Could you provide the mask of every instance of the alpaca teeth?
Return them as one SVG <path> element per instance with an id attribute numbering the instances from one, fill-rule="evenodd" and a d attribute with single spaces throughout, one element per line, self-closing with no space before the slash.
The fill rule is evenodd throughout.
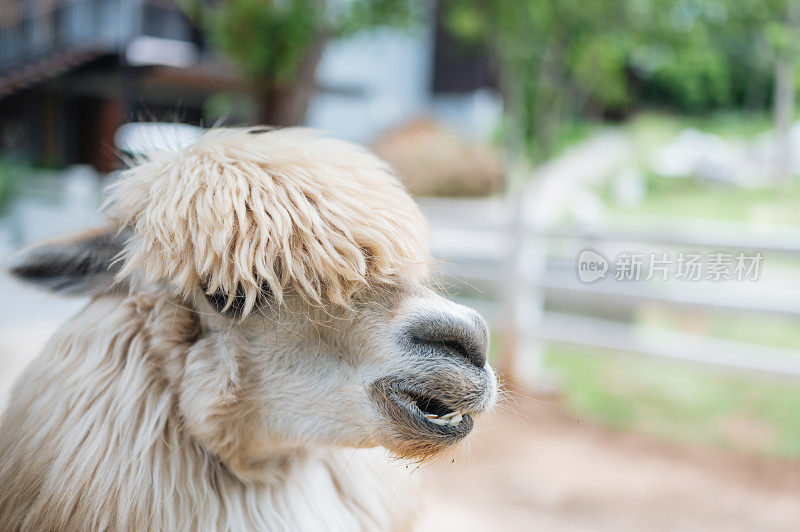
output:
<path id="1" fill-rule="evenodd" d="M 441 417 L 437 417 L 432 414 L 425 414 L 426 418 L 433 423 L 438 425 L 447 426 L 454 426 L 459 424 L 462 420 L 463 416 L 461 411 L 455 411 Z"/>
<path id="2" fill-rule="evenodd" d="M 424 416 L 429 419 L 437 419 L 439 416 L 435 414 L 425 413 L 424 412 Z"/>

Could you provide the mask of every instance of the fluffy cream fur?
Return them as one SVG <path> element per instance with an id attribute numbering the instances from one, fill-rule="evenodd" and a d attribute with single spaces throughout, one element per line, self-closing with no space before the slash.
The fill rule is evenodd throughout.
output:
<path id="1" fill-rule="evenodd" d="M 428 232 L 423 217 L 384 162 L 360 147 L 345 142 L 323 138 L 311 130 L 292 128 L 252 133 L 245 129 L 218 129 L 209 131 L 195 144 L 178 152 L 166 151 L 152 154 L 122 175 L 109 197 L 110 214 L 124 227 L 132 228 L 135 236 L 127 247 L 121 279 L 142 271 L 147 282 L 166 279 L 185 297 L 200 285 L 210 294 L 222 290 L 232 300 L 237 291 L 244 296 L 243 315 L 251 312 L 265 284 L 279 302 L 288 287 L 315 303 L 331 302 L 347 306 L 356 290 L 378 283 L 392 283 L 398 278 L 419 279 L 428 263 Z"/>
<path id="2" fill-rule="evenodd" d="M 381 446 L 404 458 L 423 459 L 451 448 L 470 432 L 473 418 L 490 409 L 498 388 L 486 358 L 488 327 L 476 312 L 445 300 L 420 284 L 427 260 L 427 231 L 420 212 L 383 163 L 360 148 L 293 129 L 257 133 L 230 129 L 209 131 L 197 144 L 177 152 L 154 153 L 123 174 L 112 188 L 109 211 L 121 227 L 31 249 L 11 269 L 17 276 L 56 291 L 94 295 L 88 306 L 57 333 L 16 384 L 0 423 L 0 530 L 398 530 L 412 517 L 396 469 L 403 467 L 373 448 Z M 429 421 L 404 398 L 409 392 L 423 400 L 435 396 L 465 413 L 462 423 L 449 429 Z M 219 293 L 240 313 L 220 312 Z M 114 271 L 120 284 L 112 287 L 109 273 Z"/>
<path id="3" fill-rule="evenodd" d="M 262 475 L 260 482 L 244 482 L 188 432 L 180 418 L 174 378 L 184 374 L 188 349 L 199 335 L 197 315 L 163 296 L 144 294 L 123 299 L 115 296 L 98 298 L 51 339 L 46 349 L 16 383 L 0 434 L 0 530 L 371 530 L 395 529 L 409 519 L 402 491 L 392 485 L 398 476 L 389 463 L 363 451 L 336 449 L 310 449 L 273 455 L 268 474 Z"/>

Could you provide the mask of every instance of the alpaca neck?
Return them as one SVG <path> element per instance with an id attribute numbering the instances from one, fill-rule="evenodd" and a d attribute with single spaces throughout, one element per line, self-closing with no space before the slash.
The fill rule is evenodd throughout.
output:
<path id="1" fill-rule="evenodd" d="M 153 332 L 146 329 L 149 317 L 157 311 L 158 300 L 102 298 L 95 301 L 59 331 L 17 382 L 0 427 L 0 528 L 43 529 L 226 530 L 291 528 L 340 530 L 383 529 L 394 527 L 397 509 L 402 509 L 396 488 L 389 488 L 386 461 L 369 458 L 370 451 L 308 449 L 289 452 L 270 462 L 261 481 L 244 481 L 186 431 L 173 391 L 152 361 Z M 182 326 L 175 317 L 159 319 L 174 331 Z"/>

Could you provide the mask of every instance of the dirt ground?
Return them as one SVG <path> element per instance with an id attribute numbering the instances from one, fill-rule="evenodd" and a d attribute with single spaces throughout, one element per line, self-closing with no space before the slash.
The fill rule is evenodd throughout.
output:
<path id="1" fill-rule="evenodd" d="M 419 532 L 464 531 L 522 531 L 543 530 L 574 531 L 712 530 L 783 531 L 800 529 L 800 463 L 747 456 L 714 448 L 691 448 L 593 426 L 562 410 L 555 400 L 518 397 L 494 414 L 474 437 L 468 454 L 420 467 L 418 474 L 425 488 L 426 510 L 418 527 Z"/>

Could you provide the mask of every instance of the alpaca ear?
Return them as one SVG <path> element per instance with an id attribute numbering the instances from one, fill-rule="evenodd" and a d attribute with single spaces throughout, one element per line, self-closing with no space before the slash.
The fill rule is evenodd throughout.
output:
<path id="1" fill-rule="evenodd" d="M 70 295 L 92 295 L 119 290 L 125 287 L 115 280 L 115 276 L 122 266 L 118 256 L 122 250 L 126 237 L 114 227 L 82 233 L 62 240 L 44 242 L 21 251 L 11 258 L 9 269 L 10 273 L 19 279 L 42 287 L 54 292 Z"/>

